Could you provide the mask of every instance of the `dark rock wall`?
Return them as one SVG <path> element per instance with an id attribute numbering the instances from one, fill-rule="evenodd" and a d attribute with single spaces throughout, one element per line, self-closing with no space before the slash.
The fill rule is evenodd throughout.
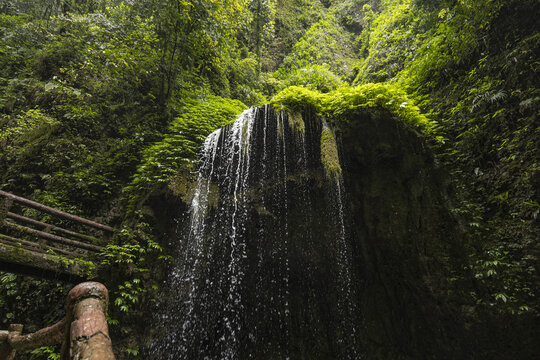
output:
<path id="1" fill-rule="evenodd" d="M 361 285 L 359 300 L 363 321 L 362 340 L 371 359 L 448 359 L 463 358 L 457 338 L 462 336 L 448 295 L 453 292 L 452 279 L 463 269 L 464 259 L 459 222 L 450 213 L 449 189 L 442 173 L 437 167 L 422 137 L 392 115 L 383 111 L 369 110 L 352 115 L 340 124 L 341 150 L 344 166 L 345 187 L 349 198 L 349 221 L 357 253 L 355 259 Z"/>

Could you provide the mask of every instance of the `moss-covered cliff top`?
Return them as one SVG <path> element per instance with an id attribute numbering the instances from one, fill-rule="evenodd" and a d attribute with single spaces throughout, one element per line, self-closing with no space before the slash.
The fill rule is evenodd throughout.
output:
<path id="1" fill-rule="evenodd" d="M 296 86 L 289 87 L 280 92 L 273 98 L 272 103 L 278 109 L 300 110 L 306 107 L 313 107 L 317 113 L 330 120 L 335 122 L 344 121 L 345 115 L 359 109 L 376 108 L 383 108 L 403 119 L 410 125 L 426 132 L 432 130 L 433 124 L 427 117 L 420 113 L 419 109 L 404 91 L 391 84 L 383 83 L 362 85 L 355 87 L 343 87 L 328 93 L 323 93 Z"/>

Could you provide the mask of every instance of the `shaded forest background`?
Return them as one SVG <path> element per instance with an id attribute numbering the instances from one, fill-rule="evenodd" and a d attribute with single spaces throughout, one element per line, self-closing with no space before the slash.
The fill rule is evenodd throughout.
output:
<path id="1" fill-rule="evenodd" d="M 447 296 L 467 332 L 458 336 L 477 338 L 470 350 L 472 358 L 509 359 L 522 347 L 534 347 L 539 314 L 538 239 L 540 176 L 539 84 L 539 2 L 534 0 L 311 0 L 210 0 L 206 1 L 4 0 L 0 2 L 0 189 L 122 229 L 98 259 L 109 268 L 102 276 L 107 278 L 111 292 L 110 324 L 120 358 L 137 358 L 141 345 L 141 314 L 153 302 L 160 278 L 149 271 L 153 261 L 166 259 L 173 240 L 150 206 L 157 198 L 187 203 L 188 190 L 201 142 L 212 131 L 228 123 L 246 107 L 268 103 L 282 91 L 292 97 L 291 85 L 335 96 L 359 85 L 381 83 L 376 89 L 390 89 L 408 98 L 399 105 L 417 106 L 430 122 L 423 135 L 453 185 L 454 213 L 462 219 L 467 266 L 445 279 L 456 283 L 454 292 Z M 62 318 L 63 298 L 71 285 L 0 272 L 0 324 L 24 323 L 27 331 L 37 330 Z M 54 348 L 40 348 L 27 356 L 33 359 L 54 359 Z"/>

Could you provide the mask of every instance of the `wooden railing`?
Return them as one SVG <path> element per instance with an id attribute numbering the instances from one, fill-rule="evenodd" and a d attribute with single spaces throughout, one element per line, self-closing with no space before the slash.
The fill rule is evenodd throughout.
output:
<path id="1" fill-rule="evenodd" d="M 66 315 L 63 319 L 54 325 L 30 334 L 22 335 L 23 325 L 17 324 L 10 325 L 9 331 L 0 331 L 0 359 L 13 360 L 17 351 L 23 351 L 51 345 L 62 344 L 60 360 L 115 360 L 109 335 L 106 317 L 108 302 L 108 291 L 104 285 L 96 282 L 85 282 L 74 287 L 69 293 L 67 298 Z"/>
<path id="2" fill-rule="evenodd" d="M 111 235 L 115 230 L 108 226 L 74 215 L 65 212 L 7 192 L 0 190 L 0 263 L 8 263 L 12 266 L 21 266 L 31 268 L 38 268 L 44 271 L 58 271 L 58 258 L 69 259 L 85 259 L 101 251 L 101 247 L 95 244 L 103 243 L 103 238 Z M 48 214 L 55 218 L 66 220 L 77 225 L 99 231 L 101 240 L 94 236 L 57 226 L 18 214 L 12 210 L 14 202 L 23 207 L 32 208 L 40 212 Z M 63 271 L 69 273 L 77 273 L 78 269 L 71 269 L 64 267 Z M 21 248 L 25 250 L 24 254 L 20 253 Z M 57 256 L 56 260 L 50 256 Z"/>

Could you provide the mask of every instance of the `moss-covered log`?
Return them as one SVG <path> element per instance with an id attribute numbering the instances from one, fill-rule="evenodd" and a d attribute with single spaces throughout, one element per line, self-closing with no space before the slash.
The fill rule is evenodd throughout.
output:
<path id="1" fill-rule="evenodd" d="M 22 273 L 47 278 L 72 280 L 87 279 L 95 278 L 96 266 L 90 261 L 50 254 L 36 252 L 31 250 L 0 243 L 0 270 Z"/>

